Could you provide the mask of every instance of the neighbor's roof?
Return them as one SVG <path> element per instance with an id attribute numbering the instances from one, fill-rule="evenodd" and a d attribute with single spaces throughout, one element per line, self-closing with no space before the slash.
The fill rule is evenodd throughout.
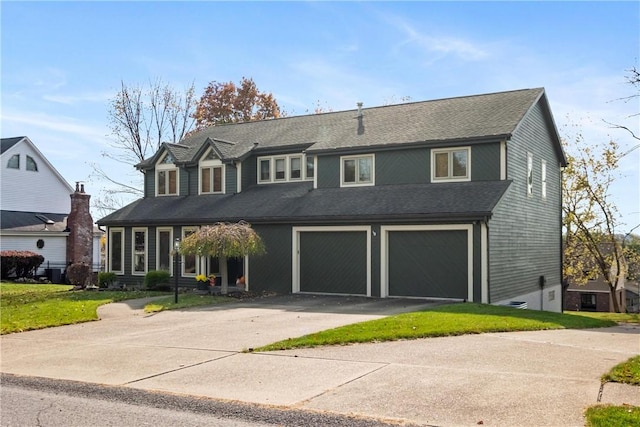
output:
<path id="1" fill-rule="evenodd" d="M 449 221 L 482 219 L 491 216 L 493 209 L 512 181 L 478 181 L 474 182 L 431 184 L 418 184 L 314 189 L 311 182 L 286 183 L 274 185 L 258 185 L 250 187 L 239 193 L 228 195 L 203 195 L 151 197 L 140 199 L 117 211 L 99 220 L 97 224 L 110 226 L 142 224 L 151 225 L 187 225 L 244 220 L 254 224 L 267 223 L 320 222 L 324 223 L 367 220 L 372 221 L 380 220 L 391 221 L 395 219 L 407 220 L 434 221 L 445 219 Z"/>
<path id="2" fill-rule="evenodd" d="M 23 212 L 2 210 L 0 213 L 0 226 L 3 231 L 18 231 L 23 232 L 27 231 L 32 232 L 41 231 L 45 231 L 45 226 L 47 231 L 64 231 L 66 227 L 66 219 L 68 214 L 33 212 Z"/>
<path id="3" fill-rule="evenodd" d="M 253 150 L 261 152 L 302 147 L 309 153 L 333 152 L 339 150 L 361 150 L 367 147 L 379 147 L 402 144 L 406 145 L 439 142 L 451 142 L 473 140 L 493 140 L 508 139 L 531 108 L 542 99 L 546 116 L 559 148 L 559 140 L 543 88 L 537 88 L 409 103 L 362 109 L 362 116 L 358 118 L 358 110 L 352 110 L 232 124 L 210 126 L 187 136 L 178 144 L 163 144 L 173 155 L 178 163 L 196 162 L 203 151 L 203 146 L 213 146 L 223 160 L 238 160 Z M 155 155 L 137 165 L 141 169 L 152 167 L 163 150 L 159 150 Z"/>
<path id="4" fill-rule="evenodd" d="M 0 154 L 2 154 L 26 137 L 22 136 L 19 136 L 21 137 L 2 138 L 0 142 Z"/>

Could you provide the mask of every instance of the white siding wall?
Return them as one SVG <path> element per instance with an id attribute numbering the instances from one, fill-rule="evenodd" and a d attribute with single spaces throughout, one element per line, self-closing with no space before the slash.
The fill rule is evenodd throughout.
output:
<path id="1" fill-rule="evenodd" d="M 64 269 L 66 260 L 66 240 L 67 238 L 66 233 L 63 235 L 56 235 L 44 236 L 40 235 L 18 236 L 2 236 L 0 243 L 0 249 L 5 250 L 28 250 L 42 255 L 45 259 L 37 274 L 44 274 L 44 269 L 47 268 L 47 263 L 49 263 L 50 267 Z M 38 249 L 36 244 L 39 239 L 43 239 L 45 244 L 42 249 Z"/>
<path id="2" fill-rule="evenodd" d="M 28 141 L 24 140 L 18 143 L 2 154 L 2 161 L 0 165 L 1 176 L 0 183 L 0 204 L 3 210 L 27 212 L 70 213 L 70 195 L 72 190 L 66 182 L 52 169 L 50 165 L 42 156 Z M 7 162 L 15 154 L 20 154 L 20 169 L 7 169 Z M 27 154 L 37 162 L 38 171 L 26 171 L 26 158 Z"/>

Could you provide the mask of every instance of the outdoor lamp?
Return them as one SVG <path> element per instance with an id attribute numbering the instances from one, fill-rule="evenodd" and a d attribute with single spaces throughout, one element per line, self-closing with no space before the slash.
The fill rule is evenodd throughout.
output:
<path id="1" fill-rule="evenodd" d="M 174 301 L 177 305 L 178 301 L 178 288 L 180 264 L 180 257 L 178 252 L 180 244 L 180 238 L 175 238 L 174 245 Z"/>

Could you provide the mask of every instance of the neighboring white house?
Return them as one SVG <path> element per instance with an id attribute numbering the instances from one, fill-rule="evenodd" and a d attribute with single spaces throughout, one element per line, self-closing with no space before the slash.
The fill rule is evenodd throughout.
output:
<path id="1" fill-rule="evenodd" d="M 65 180 L 28 137 L 1 138 L 0 164 L 0 250 L 28 250 L 41 254 L 45 260 L 37 274 L 44 274 L 47 268 L 63 271 L 67 263 L 67 244 L 69 233 L 67 218 L 71 209 L 71 196 L 75 189 Z M 99 267 L 100 245 L 100 232 L 93 236 L 93 259 L 94 271 Z"/>

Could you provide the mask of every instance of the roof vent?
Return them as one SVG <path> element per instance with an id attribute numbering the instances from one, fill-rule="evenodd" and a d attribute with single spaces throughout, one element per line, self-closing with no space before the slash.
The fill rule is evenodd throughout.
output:
<path id="1" fill-rule="evenodd" d="M 357 118 L 358 121 L 357 134 L 360 135 L 364 134 L 365 128 L 364 130 L 363 117 L 362 109 L 363 103 L 361 102 L 357 102 L 358 111 Z"/>
<path id="2" fill-rule="evenodd" d="M 363 102 L 357 102 L 358 116 L 358 117 L 362 117 L 363 114 L 362 113 Z"/>

